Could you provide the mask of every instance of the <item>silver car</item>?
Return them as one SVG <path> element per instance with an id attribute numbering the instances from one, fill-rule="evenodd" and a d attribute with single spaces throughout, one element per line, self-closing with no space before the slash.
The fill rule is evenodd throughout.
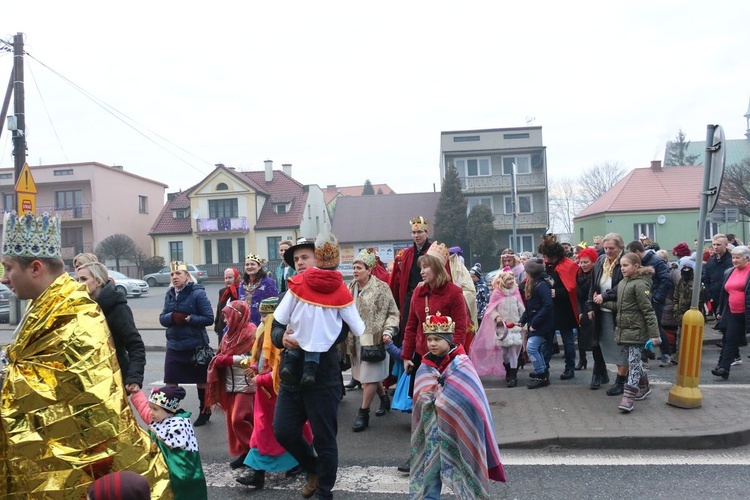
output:
<path id="1" fill-rule="evenodd" d="M 108 270 L 109 277 L 114 280 L 115 288 L 130 297 L 139 297 L 143 294 L 148 293 L 149 289 L 149 286 L 146 281 L 138 279 L 131 278 L 117 271 L 112 270 Z"/>
<path id="2" fill-rule="evenodd" d="M 10 298 L 12 294 L 11 290 L 5 285 L 0 284 L 0 323 L 9 323 L 9 308 Z"/>
<path id="3" fill-rule="evenodd" d="M 171 282 L 171 274 L 170 267 L 164 267 L 158 272 L 145 275 L 144 279 L 150 287 L 161 286 L 168 286 Z M 188 270 L 197 283 L 202 283 L 207 280 L 208 276 L 204 266 L 188 265 Z"/>

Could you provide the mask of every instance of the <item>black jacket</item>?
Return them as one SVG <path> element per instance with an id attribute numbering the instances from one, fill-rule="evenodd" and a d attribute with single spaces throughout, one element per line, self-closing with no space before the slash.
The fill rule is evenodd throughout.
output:
<path id="1" fill-rule="evenodd" d="M 670 292 L 673 288 L 673 284 L 670 277 L 669 268 L 666 262 L 652 250 L 647 250 L 642 258 L 642 267 L 651 267 L 655 270 L 652 279 L 652 286 L 651 291 L 652 303 L 660 304 L 664 304 Z"/>
<path id="2" fill-rule="evenodd" d="M 703 268 L 701 280 L 705 287 L 708 299 L 718 303 L 723 288 L 724 280 L 724 274 L 727 269 L 732 268 L 731 253 L 727 250 L 719 260 L 714 256 L 710 257 Z"/>
<path id="3" fill-rule="evenodd" d="M 731 274 L 736 270 L 733 266 L 732 268 L 725 270 L 721 287 L 719 303 L 716 313 L 722 317 L 718 324 L 717 328 L 723 331 L 726 330 L 726 319 L 729 313 L 728 294 L 725 289 L 725 285 Z M 745 292 L 745 333 L 746 335 L 750 334 L 750 278 L 746 281 Z"/>
<path id="4" fill-rule="evenodd" d="M 115 345 L 117 359 L 119 363 L 124 384 L 137 383 L 142 388 L 146 361 L 146 353 L 144 344 L 134 322 L 134 318 L 125 295 L 116 289 L 113 283 L 109 281 L 100 290 L 95 300 L 99 305 L 103 312 Z"/>

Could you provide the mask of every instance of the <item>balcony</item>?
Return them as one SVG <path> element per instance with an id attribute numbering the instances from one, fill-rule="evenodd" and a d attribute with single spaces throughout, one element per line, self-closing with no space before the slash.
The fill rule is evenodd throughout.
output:
<path id="1" fill-rule="evenodd" d="M 38 215 L 45 212 L 52 216 L 57 216 L 61 221 L 87 219 L 91 219 L 91 204 L 82 204 L 67 208 L 57 208 L 54 206 L 42 206 L 38 205 L 36 209 Z"/>
<path id="2" fill-rule="evenodd" d="M 61 255 L 63 259 L 67 261 L 73 259 L 77 254 L 86 252 L 89 253 L 94 253 L 94 246 L 92 242 L 84 243 L 71 245 L 63 244 L 61 248 Z"/>
<path id="3" fill-rule="evenodd" d="M 237 232 L 246 232 L 248 229 L 247 217 L 243 216 L 238 217 L 228 217 L 201 219 L 196 219 L 197 229 L 197 233 Z"/>
<path id="4" fill-rule="evenodd" d="M 464 192 L 474 193 L 506 191 L 510 192 L 511 188 L 511 175 L 494 175 L 490 176 L 459 176 Z M 542 189 L 546 188 L 546 176 L 542 173 L 534 173 L 530 174 L 517 175 L 517 187 L 522 189 L 525 188 L 537 188 Z"/>
<path id="5" fill-rule="evenodd" d="M 545 212 L 537 212 L 530 214 L 520 214 L 515 222 L 518 229 L 531 228 L 546 228 L 548 223 L 548 214 Z M 500 229 L 504 230 L 511 229 L 513 224 L 513 218 L 512 214 L 495 214 L 495 218 L 494 225 L 495 229 Z"/>

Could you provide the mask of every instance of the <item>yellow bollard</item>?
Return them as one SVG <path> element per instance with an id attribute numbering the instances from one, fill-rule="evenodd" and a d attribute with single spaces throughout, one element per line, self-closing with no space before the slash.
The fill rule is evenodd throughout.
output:
<path id="1" fill-rule="evenodd" d="M 683 315 L 679 355 L 678 373 L 675 385 L 670 389 L 667 404 L 685 409 L 699 408 L 702 404 L 702 395 L 698 387 L 700 379 L 704 325 L 704 317 L 697 307 L 693 307 Z"/>

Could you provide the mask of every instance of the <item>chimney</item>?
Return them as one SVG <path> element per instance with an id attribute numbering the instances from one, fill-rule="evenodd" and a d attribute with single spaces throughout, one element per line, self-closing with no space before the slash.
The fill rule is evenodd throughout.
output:
<path id="1" fill-rule="evenodd" d="M 223 168 L 226 166 L 222 163 L 218 163 L 214 165 L 216 166 L 215 167 L 219 168 Z"/>
<path id="2" fill-rule="evenodd" d="M 264 161 L 265 167 L 265 182 L 272 182 L 273 180 L 273 164 L 272 160 L 266 160 Z"/>
<path id="3" fill-rule="evenodd" d="M 292 176 L 292 164 L 288 163 L 284 163 L 286 164 L 282 164 L 282 169 L 285 174 L 289 177 L 291 178 Z"/>
<path id="4" fill-rule="evenodd" d="M 327 189 L 336 189 L 336 185 L 334 184 L 329 184 L 328 186 L 327 184 Z"/>
<path id="5" fill-rule="evenodd" d="M 651 170 L 655 172 L 661 172 L 662 170 L 661 160 L 652 160 L 651 163 Z"/>

